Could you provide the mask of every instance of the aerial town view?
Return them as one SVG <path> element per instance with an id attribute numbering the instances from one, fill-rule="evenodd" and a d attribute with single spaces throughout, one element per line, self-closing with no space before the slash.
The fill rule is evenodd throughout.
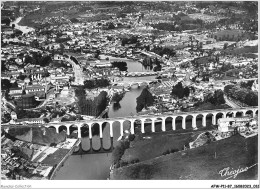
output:
<path id="1" fill-rule="evenodd" d="M 59 1 L 1 1 L 1 180 L 258 180 L 258 13 L 258 1 Z"/>

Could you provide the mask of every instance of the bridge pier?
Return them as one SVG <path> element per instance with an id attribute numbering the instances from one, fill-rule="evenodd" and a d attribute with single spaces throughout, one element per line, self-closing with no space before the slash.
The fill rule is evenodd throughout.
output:
<path id="1" fill-rule="evenodd" d="M 176 126 L 175 121 L 176 123 L 176 117 L 172 117 L 172 130 L 176 130 Z"/>
<path id="2" fill-rule="evenodd" d="M 151 127 L 152 132 L 155 132 L 155 122 L 156 118 L 151 118 L 152 122 Z"/>
<path id="3" fill-rule="evenodd" d="M 123 124 L 124 120 L 119 120 L 120 124 L 120 135 L 123 136 Z"/>
<path id="4" fill-rule="evenodd" d="M 196 120 L 197 115 L 194 115 L 193 113 L 192 118 L 192 127 L 195 131 L 197 129 Z"/>
<path id="5" fill-rule="evenodd" d="M 226 118 L 227 116 L 227 112 L 222 112 L 223 116 L 222 114 L 222 118 Z"/>
<path id="6" fill-rule="evenodd" d="M 202 121 L 202 126 L 205 127 L 206 127 L 206 120 L 207 114 L 203 114 Z"/>
<path id="7" fill-rule="evenodd" d="M 187 115 L 182 116 L 183 120 L 182 118 L 182 129 L 186 129 L 186 119 Z"/>
<path id="8" fill-rule="evenodd" d="M 79 126 L 77 126 L 78 130 L 78 138 L 81 138 L 81 127 Z"/>
<path id="9" fill-rule="evenodd" d="M 93 139 L 92 138 L 92 124 L 94 123 L 90 123 L 88 124 L 89 126 L 89 139 Z M 92 141 L 93 140 L 91 140 L 91 141 Z"/>
<path id="10" fill-rule="evenodd" d="M 100 138 L 100 150 L 104 150 L 103 143 L 103 138 Z"/>
<path id="11" fill-rule="evenodd" d="M 135 120 L 130 120 L 130 125 L 131 123 L 130 130 L 131 134 L 134 134 L 134 124 Z"/>
<path id="12" fill-rule="evenodd" d="M 100 138 L 103 138 L 103 136 L 102 123 L 101 122 L 97 123 L 99 124 L 99 130 Z"/>
<path id="13" fill-rule="evenodd" d="M 56 132 L 58 135 L 59 131 L 59 126 L 55 126 Z"/>
<path id="14" fill-rule="evenodd" d="M 144 133 L 145 133 L 144 125 L 145 121 L 145 119 L 141 119 L 141 132 Z"/>
<path id="15" fill-rule="evenodd" d="M 162 118 L 162 128 L 161 129 L 164 133 L 166 130 L 166 125 L 165 124 L 166 118 Z"/>
<path id="16" fill-rule="evenodd" d="M 110 129 L 110 137 L 114 138 L 113 137 L 113 122 L 108 123 L 111 125 L 109 125 Z"/>
<path id="17" fill-rule="evenodd" d="M 110 150 L 113 150 L 114 149 L 113 144 L 113 137 L 110 137 Z"/>
<path id="18" fill-rule="evenodd" d="M 242 117 L 246 115 L 246 111 L 245 110 L 240 112 L 242 112 L 242 115 L 241 113 Z"/>
<path id="19" fill-rule="evenodd" d="M 216 125 L 216 117 L 217 113 L 212 113 L 212 124 L 215 125 Z"/>

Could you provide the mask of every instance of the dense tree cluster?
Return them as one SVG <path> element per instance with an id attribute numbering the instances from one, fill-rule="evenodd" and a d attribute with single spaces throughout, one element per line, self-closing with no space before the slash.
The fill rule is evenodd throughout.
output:
<path id="1" fill-rule="evenodd" d="M 251 89 L 254 82 L 254 80 L 249 81 L 245 82 L 247 81 L 243 82 L 241 82 L 240 85 L 242 88 Z"/>
<path id="2" fill-rule="evenodd" d="M 66 116 L 62 117 L 61 122 L 71 121 L 82 120 L 84 119 L 79 115 L 75 115 L 77 116 Z"/>
<path id="3" fill-rule="evenodd" d="M 130 144 L 131 143 L 127 140 L 122 140 L 124 141 L 119 141 L 118 145 L 117 145 L 113 151 L 112 156 L 112 165 L 113 163 L 116 167 L 116 163 L 117 164 L 120 162 L 121 158 L 123 155 L 126 149 L 129 148 Z"/>
<path id="4" fill-rule="evenodd" d="M 11 85 L 10 80 L 6 79 L 1 79 L 1 89 L 3 90 L 7 90 L 11 88 L 12 87 L 12 83 Z"/>
<path id="5" fill-rule="evenodd" d="M 122 44 L 120 45 L 125 46 L 125 44 L 133 44 L 138 42 L 138 37 L 136 36 L 132 36 L 130 37 L 125 37 L 121 38 L 121 42 Z"/>
<path id="6" fill-rule="evenodd" d="M 3 123 L 8 123 L 11 119 L 11 115 L 8 113 L 3 113 L 1 117 L 2 124 Z"/>
<path id="7" fill-rule="evenodd" d="M 107 29 L 112 30 L 110 29 L 115 29 L 115 25 L 111 22 L 110 22 L 107 27 Z"/>
<path id="8" fill-rule="evenodd" d="M 5 26 L 9 26 L 11 21 L 8 17 L 3 18 L 1 19 L 1 23 L 7 25 Z"/>
<path id="9" fill-rule="evenodd" d="M 129 165 L 130 164 L 138 163 L 139 161 L 139 159 L 137 158 L 131 158 L 130 160 L 126 161 L 121 159 L 124 154 L 125 150 L 129 148 L 130 146 L 130 141 L 133 141 L 135 139 L 135 135 L 130 134 L 128 138 L 129 139 L 125 138 L 124 140 L 119 141 L 118 145 L 115 148 L 112 153 L 112 164 L 117 168 Z"/>
<path id="10" fill-rule="evenodd" d="M 27 111 L 21 108 L 18 108 L 16 111 L 17 117 L 18 119 L 29 118 L 38 118 L 42 115 L 41 114 L 40 112 L 32 111 Z"/>
<path id="11" fill-rule="evenodd" d="M 119 103 L 123 98 L 125 94 L 126 93 L 122 93 L 118 94 L 120 93 L 115 93 L 112 98 L 112 101 L 116 102 L 114 103 Z"/>
<path id="12" fill-rule="evenodd" d="M 188 97 L 190 93 L 190 91 L 189 87 L 186 86 L 185 88 L 183 87 L 181 82 L 179 82 L 174 86 L 173 86 L 172 90 L 171 95 L 177 96 L 179 98 Z"/>
<path id="13" fill-rule="evenodd" d="M 111 63 L 113 68 L 117 67 L 120 71 L 127 71 L 128 67 L 127 68 L 127 63 L 122 61 L 115 61 Z"/>
<path id="14" fill-rule="evenodd" d="M 73 23 L 78 23 L 80 21 L 76 18 L 72 18 L 69 20 Z"/>
<path id="15" fill-rule="evenodd" d="M 105 110 L 106 107 L 108 102 L 107 93 L 108 92 L 103 91 L 96 97 L 93 99 L 95 100 L 87 99 L 86 98 L 85 90 L 81 87 L 82 88 L 78 87 L 75 91 L 76 97 L 77 95 L 78 101 L 79 113 L 85 115 L 96 116 L 100 115 L 103 110 Z"/>
<path id="16" fill-rule="evenodd" d="M 78 62 L 76 58 L 72 56 L 69 58 L 76 63 L 77 65 L 78 63 Z"/>
<path id="17" fill-rule="evenodd" d="M 151 70 L 153 67 L 153 65 L 155 65 L 154 69 L 152 70 L 156 72 L 158 71 L 161 71 L 162 66 L 161 65 L 162 62 L 159 60 L 158 59 L 158 58 L 145 57 L 142 63 L 143 66 L 145 67 L 150 66 Z"/>
<path id="18" fill-rule="evenodd" d="M 138 98 L 137 96 L 136 103 L 137 101 L 136 111 L 138 112 L 142 111 L 143 108 L 147 108 L 148 106 L 152 106 L 154 102 L 155 98 L 150 92 L 148 89 L 149 88 L 144 88 L 142 92 Z"/>
<path id="19" fill-rule="evenodd" d="M 219 89 L 219 90 L 214 91 L 214 93 L 210 93 L 205 96 L 204 98 L 204 102 L 209 102 L 214 105 L 218 105 L 226 103 L 225 102 L 225 100 L 223 94 L 224 96 L 224 92 L 223 91 Z"/>
<path id="20" fill-rule="evenodd" d="M 196 19 L 188 18 L 190 19 L 185 19 L 185 22 L 182 21 L 180 16 L 174 16 L 175 18 L 175 22 L 174 24 L 170 23 L 164 23 L 152 24 L 151 26 L 159 30 L 174 31 L 191 30 L 193 30 L 202 27 L 204 23 L 201 19 Z"/>
<path id="21" fill-rule="evenodd" d="M 172 49 L 165 47 L 157 46 L 155 47 L 151 50 L 151 51 L 161 56 L 165 55 L 170 56 L 174 56 L 176 55 L 176 51 Z"/>
<path id="22" fill-rule="evenodd" d="M 47 66 L 51 63 L 52 59 L 50 56 L 46 55 L 43 56 L 41 53 L 35 52 L 30 53 L 32 54 L 32 56 L 26 55 L 25 58 L 24 63 L 28 63 L 42 66 L 43 67 Z"/>
<path id="23" fill-rule="evenodd" d="M 116 93 L 115 93 L 112 98 L 113 103 L 114 101 L 113 107 L 114 111 L 116 111 L 120 109 L 121 107 L 120 103 L 119 103 L 123 98 L 125 94 L 126 93 L 120 93 L 122 94 Z"/>
<path id="24" fill-rule="evenodd" d="M 84 88 L 88 89 L 92 89 L 102 87 L 106 87 L 110 85 L 109 80 L 105 78 L 103 78 L 103 77 L 99 79 L 87 80 L 84 81 Z"/>
<path id="25" fill-rule="evenodd" d="M 224 91 L 227 96 L 229 96 L 234 99 L 246 104 L 250 106 L 257 106 L 258 104 L 258 93 L 251 90 L 247 88 L 241 88 L 240 86 L 236 85 L 227 85 L 226 87 L 225 85 Z"/>

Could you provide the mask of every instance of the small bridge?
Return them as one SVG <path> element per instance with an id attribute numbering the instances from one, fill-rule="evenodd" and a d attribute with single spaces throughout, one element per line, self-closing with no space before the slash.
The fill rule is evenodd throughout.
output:
<path id="1" fill-rule="evenodd" d="M 154 76 L 158 74 L 157 72 L 128 72 L 127 75 L 124 76 L 129 77 L 137 77 L 150 76 Z"/>
<path id="2" fill-rule="evenodd" d="M 159 81 L 156 79 L 152 79 L 150 80 L 143 80 L 127 81 L 122 81 L 117 83 L 117 85 L 122 86 L 127 86 L 132 87 L 130 86 L 138 85 L 138 87 L 143 86 L 141 85 L 145 86 L 149 85 L 148 86 L 153 83 L 157 83 Z"/>

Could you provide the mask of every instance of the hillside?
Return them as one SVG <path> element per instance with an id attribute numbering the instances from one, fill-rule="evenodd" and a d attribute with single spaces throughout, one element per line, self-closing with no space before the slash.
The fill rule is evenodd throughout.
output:
<path id="1" fill-rule="evenodd" d="M 220 171 L 226 168 L 230 171 L 253 166 L 246 171 L 239 174 L 234 178 L 229 179 L 244 180 L 250 180 L 257 179 L 257 165 L 256 165 L 258 157 L 258 136 L 246 139 L 238 135 L 236 135 L 227 139 L 216 142 L 200 147 L 159 157 L 124 167 L 113 170 L 113 174 L 110 175 L 111 179 L 118 180 L 148 179 L 173 180 L 223 180 L 229 176 L 219 175 Z"/>
<path id="2" fill-rule="evenodd" d="M 63 132 L 57 134 L 55 129 L 42 127 L 21 127 L 23 126 L 19 127 L 9 128 L 8 133 L 10 136 L 20 140 L 29 142 L 37 144 L 46 145 L 57 144 L 66 140 L 66 134 L 67 133 Z"/>

